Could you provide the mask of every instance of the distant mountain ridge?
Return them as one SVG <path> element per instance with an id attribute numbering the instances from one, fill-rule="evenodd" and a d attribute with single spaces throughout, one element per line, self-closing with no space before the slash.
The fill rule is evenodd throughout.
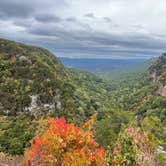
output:
<path id="1" fill-rule="evenodd" d="M 130 74 L 131 73 L 144 72 L 150 65 L 150 60 L 144 59 L 105 59 L 99 58 L 101 59 L 85 58 L 72 58 L 60 57 L 60 59 L 63 63 L 65 66 L 82 70 L 91 72 L 96 74 L 104 78 L 112 78 L 125 77 L 124 75 Z"/>
<path id="2" fill-rule="evenodd" d="M 59 57 L 61 61 L 62 61 L 64 65 L 71 67 L 75 67 L 79 69 L 83 69 L 89 71 L 101 71 L 105 70 L 106 71 L 111 70 L 117 68 L 126 68 L 130 66 L 141 65 L 139 64 L 146 63 L 147 61 L 147 59 L 106 59 L 98 58 L 100 59 L 92 58 L 75 58 Z"/>

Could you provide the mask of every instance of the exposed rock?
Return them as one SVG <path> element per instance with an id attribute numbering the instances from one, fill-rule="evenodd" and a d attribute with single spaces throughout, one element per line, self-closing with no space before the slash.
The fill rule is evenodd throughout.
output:
<path id="1" fill-rule="evenodd" d="M 57 101 L 56 106 L 57 109 L 62 109 L 62 105 L 60 101 Z"/>
<path id="2" fill-rule="evenodd" d="M 153 82 L 157 82 L 157 74 L 155 70 L 151 75 L 151 77 L 153 81 Z"/>
<path id="3" fill-rule="evenodd" d="M 62 109 L 62 105 L 60 100 L 60 96 L 59 94 L 55 96 L 54 97 L 54 103 L 47 103 L 38 105 L 38 95 L 29 96 L 31 97 L 31 102 L 30 106 L 25 108 L 26 111 L 34 112 L 39 111 L 39 112 L 44 111 L 49 111 L 57 109 Z"/>
<path id="4" fill-rule="evenodd" d="M 150 73 L 150 77 L 151 77 L 153 82 L 157 84 L 158 86 L 157 94 L 162 96 L 166 96 L 166 53 L 165 53 L 161 55 L 156 62 L 152 65 L 151 66 L 149 69 Z"/>
<path id="5" fill-rule="evenodd" d="M 24 56 L 20 56 L 19 59 L 21 61 L 27 61 L 28 63 L 32 63 L 30 59 L 28 57 Z"/>
<path id="6" fill-rule="evenodd" d="M 165 95 L 166 97 L 166 84 L 165 86 L 161 85 L 160 86 L 157 92 L 158 94 L 164 97 Z"/>
<path id="7" fill-rule="evenodd" d="M 164 147 L 160 146 L 158 146 L 156 151 L 158 152 L 156 153 L 161 153 L 166 155 L 166 150 L 165 152 Z"/>
<path id="8" fill-rule="evenodd" d="M 16 56 L 14 57 L 18 58 L 22 55 L 18 53 L 14 53 L 12 56 Z"/>
<path id="9" fill-rule="evenodd" d="M 53 104 L 44 104 L 43 106 L 45 110 L 54 110 L 55 109 L 55 105 Z"/>
<path id="10" fill-rule="evenodd" d="M 38 101 L 38 95 L 29 96 L 31 97 L 31 102 L 30 106 L 25 108 L 25 110 L 27 110 L 31 111 L 38 108 L 37 99 Z"/>

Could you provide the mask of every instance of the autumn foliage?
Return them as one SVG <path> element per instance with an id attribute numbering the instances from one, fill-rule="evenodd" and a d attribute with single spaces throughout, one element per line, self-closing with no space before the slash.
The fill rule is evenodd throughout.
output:
<path id="1" fill-rule="evenodd" d="M 150 144 L 149 139 L 146 133 L 142 132 L 141 132 L 140 128 L 136 128 L 130 127 L 131 128 L 127 128 L 124 132 L 120 134 L 120 136 L 115 145 L 112 156 L 112 165 L 117 166 L 133 165 L 138 166 L 150 166 L 155 165 L 154 153 Z"/>
<path id="2" fill-rule="evenodd" d="M 27 160 L 29 165 L 34 166 L 40 165 L 43 166 L 51 166 L 49 165 L 58 166 L 82 166 L 86 165 L 99 166 L 104 166 L 105 164 L 105 153 L 104 149 L 99 147 L 99 146 L 94 139 L 91 131 L 91 127 L 90 127 L 93 121 L 94 117 L 92 117 L 89 121 L 85 123 L 84 127 L 87 130 L 79 128 L 73 124 L 68 124 L 64 118 L 57 119 L 49 118 L 48 117 L 49 129 L 40 137 L 35 137 L 33 141 L 32 148 L 27 154 Z"/>

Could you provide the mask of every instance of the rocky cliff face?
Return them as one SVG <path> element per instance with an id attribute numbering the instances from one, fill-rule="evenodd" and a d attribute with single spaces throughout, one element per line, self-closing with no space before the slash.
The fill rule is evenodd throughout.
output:
<path id="1" fill-rule="evenodd" d="M 161 55 L 155 63 L 151 66 L 149 70 L 150 72 L 151 77 L 153 81 L 154 82 L 158 84 L 158 89 L 157 93 L 162 96 L 166 96 L 166 53 L 165 53 Z"/>

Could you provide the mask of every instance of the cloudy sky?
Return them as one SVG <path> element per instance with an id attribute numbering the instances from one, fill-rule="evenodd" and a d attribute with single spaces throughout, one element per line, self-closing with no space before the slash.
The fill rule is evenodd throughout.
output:
<path id="1" fill-rule="evenodd" d="M 77 57 L 111 58 L 148 58 L 160 55 L 162 52 L 166 51 L 166 0 L 0 0 L 0 37 L 37 45 L 46 47 L 58 56 Z"/>

